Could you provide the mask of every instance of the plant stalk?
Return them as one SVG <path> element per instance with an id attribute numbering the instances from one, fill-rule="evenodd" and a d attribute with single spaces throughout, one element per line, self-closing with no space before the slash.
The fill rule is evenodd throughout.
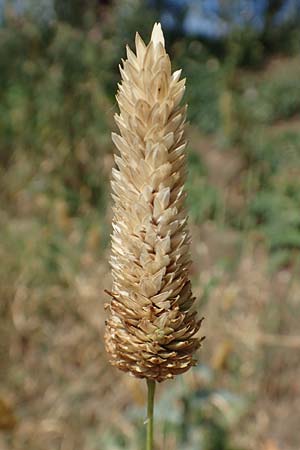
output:
<path id="1" fill-rule="evenodd" d="M 147 380 L 148 393 L 147 408 L 147 425 L 146 446 L 146 450 L 153 450 L 153 421 L 154 403 L 155 385 L 155 381 L 151 380 Z"/>

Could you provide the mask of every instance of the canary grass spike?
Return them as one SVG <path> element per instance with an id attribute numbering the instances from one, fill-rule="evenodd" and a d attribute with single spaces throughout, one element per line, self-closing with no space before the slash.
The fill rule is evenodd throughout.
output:
<path id="1" fill-rule="evenodd" d="M 161 382 L 184 372 L 195 364 L 195 352 L 202 340 L 195 336 L 201 325 L 193 308 L 194 299 L 189 279 L 190 255 L 189 251 L 190 237 L 187 228 L 187 216 L 184 208 L 185 192 L 183 187 L 186 174 L 185 155 L 185 128 L 186 106 L 179 106 L 185 90 L 185 79 L 179 80 L 181 71 L 171 72 L 170 60 L 164 45 L 164 39 L 160 24 L 154 24 L 150 43 L 146 46 L 137 32 L 135 40 L 136 54 L 127 46 L 127 58 L 120 69 L 122 80 L 118 87 L 117 100 L 120 112 L 114 117 L 121 134 L 113 133 L 112 139 L 119 152 L 115 157 L 117 169 L 113 169 L 112 185 L 114 204 L 111 265 L 113 282 L 110 302 L 107 307 L 111 313 L 106 323 L 105 342 L 110 361 L 113 365 L 140 378 Z"/>

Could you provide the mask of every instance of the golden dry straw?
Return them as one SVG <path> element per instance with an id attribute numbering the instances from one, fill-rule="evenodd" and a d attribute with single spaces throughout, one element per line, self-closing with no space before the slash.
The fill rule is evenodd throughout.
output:
<path id="1" fill-rule="evenodd" d="M 159 382 L 186 371 L 195 363 L 194 354 L 202 339 L 195 337 L 201 323 L 192 307 L 195 299 L 192 295 L 189 277 L 190 256 L 189 252 L 190 238 L 187 229 L 187 216 L 184 208 L 185 192 L 183 187 L 186 174 L 185 159 L 185 128 L 186 106 L 179 106 L 185 90 L 185 79 L 180 80 L 180 69 L 172 74 L 170 59 L 165 50 L 164 39 L 160 24 L 155 23 L 150 42 L 147 47 L 137 32 L 135 41 L 136 55 L 127 46 L 127 58 L 120 69 L 122 80 L 118 86 L 117 101 L 121 112 L 114 117 L 121 134 L 113 133 L 112 138 L 121 155 L 115 157 L 117 168 L 113 170 L 112 184 L 114 204 L 111 265 L 113 283 L 110 302 L 107 306 L 111 314 L 106 323 L 105 344 L 113 365 L 138 377 Z"/>

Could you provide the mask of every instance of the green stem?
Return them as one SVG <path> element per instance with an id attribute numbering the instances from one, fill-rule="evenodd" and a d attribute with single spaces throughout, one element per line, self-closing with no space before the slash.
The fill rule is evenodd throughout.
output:
<path id="1" fill-rule="evenodd" d="M 155 381 L 151 380 L 147 380 L 148 393 L 147 412 L 147 429 L 146 446 L 146 450 L 153 450 L 153 419 L 154 403 L 155 385 Z"/>

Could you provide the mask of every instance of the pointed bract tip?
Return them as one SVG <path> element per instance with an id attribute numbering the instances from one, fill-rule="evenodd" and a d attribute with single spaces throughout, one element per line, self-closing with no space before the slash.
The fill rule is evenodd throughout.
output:
<path id="1" fill-rule="evenodd" d="M 151 38 L 152 43 L 153 41 L 154 46 L 158 45 L 160 42 L 163 46 L 163 47 L 165 46 L 165 42 L 162 30 L 161 25 L 160 23 L 155 23 L 152 31 Z"/>

